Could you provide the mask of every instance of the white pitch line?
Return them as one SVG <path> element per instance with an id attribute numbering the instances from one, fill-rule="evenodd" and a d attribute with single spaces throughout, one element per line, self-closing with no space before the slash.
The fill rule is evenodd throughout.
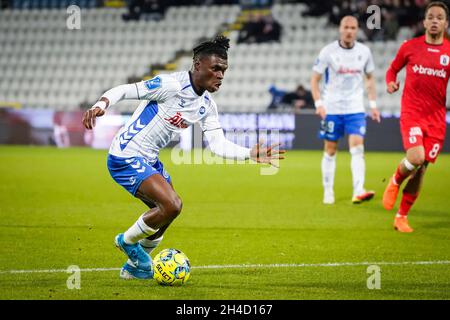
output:
<path id="1" fill-rule="evenodd" d="M 193 266 L 192 269 L 234 269 L 257 268 L 287 268 L 285 267 L 296 268 L 321 267 L 334 267 L 357 266 L 380 265 L 390 265 L 394 266 L 409 265 L 443 265 L 450 264 L 450 260 L 441 260 L 437 261 L 414 261 L 392 262 L 340 262 L 328 263 L 306 264 L 247 264 L 225 265 L 217 265 Z M 0 271 L 0 274 L 17 274 L 40 273 L 70 273 L 74 272 L 66 269 L 44 269 L 40 270 L 6 270 Z M 85 269 L 80 269 L 81 272 L 94 272 L 117 271 L 121 268 L 87 268 Z"/>

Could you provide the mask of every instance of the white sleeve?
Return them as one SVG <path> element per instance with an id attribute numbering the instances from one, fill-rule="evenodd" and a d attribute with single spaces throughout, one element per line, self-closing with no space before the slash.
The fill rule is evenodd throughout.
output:
<path id="1" fill-rule="evenodd" d="M 207 131 L 211 130 L 220 129 L 222 128 L 218 118 L 218 114 L 216 102 L 210 98 L 210 104 L 208 107 L 208 111 L 206 115 L 199 123 L 200 126 L 204 132 Z"/>
<path id="2" fill-rule="evenodd" d="M 182 89 L 179 81 L 173 77 L 167 74 L 163 74 L 155 77 L 151 79 L 146 81 L 142 81 L 135 84 L 137 89 L 138 99 L 142 99 L 146 100 L 162 102 L 173 97 Z"/>
<path id="3" fill-rule="evenodd" d="M 205 117 L 199 123 L 208 142 L 210 150 L 215 154 L 224 158 L 227 158 L 241 160 L 245 160 L 250 158 L 250 151 L 251 149 L 239 146 L 226 139 L 222 128 L 218 119 L 217 107 L 214 101 L 211 98 L 211 104 L 210 109 Z"/>
<path id="4" fill-rule="evenodd" d="M 219 129 L 203 131 L 208 141 L 210 150 L 215 154 L 224 158 L 241 160 L 245 160 L 250 158 L 250 151 L 251 149 L 243 147 L 233 143 L 225 138 L 222 128 L 217 128 Z"/>
<path id="5" fill-rule="evenodd" d="M 315 62 L 312 70 L 320 74 L 323 74 L 328 66 L 328 56 L 326 48 L 323 48 L 320 52 L 318 57 Z"/>
<path id="6" fill-rule="evenodd" d="M 125 85 L 120 85 L 106 91 L 102 96 L 103 97 L 107 98 L 109 101 L 109 105 L 106 106 L 106 103 L 102 104 L 97 103 L 95 106 L 99 106 L 103 109 L 105 109 L 113 105 L 114 105 L 120 101 L 126 99 L 138 99 L 138 95 L 137 90 L 135 84 L 123 84 Z"/>
<path id="7" fill-rule="evenodd" d="M 152 79 L 132 84 L 126 84 L 115 87 L 105 92 L 101 97 L 106 97 L 109 101 L 108 107 L 117 103 L 122 100 L 131 99 L 141 99 L 153 101 L 162 102 L 176 95 L 181 89 L 179 81 L 169 75 L 160 75 Z"/>

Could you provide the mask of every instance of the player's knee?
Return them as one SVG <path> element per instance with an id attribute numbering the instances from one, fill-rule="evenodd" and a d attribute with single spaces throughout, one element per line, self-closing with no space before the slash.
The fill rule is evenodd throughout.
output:
<path id="1" fill-rule="evenodd" d="M 364 146 L 362 144 L 350 148 L 349 150 L 351 155 L 354 156 L 363 156 L 364 154 Z"/>
<path id="2" fill-rule="evenodd" d="M 325 152 L 328 156 L 332 157 L 336 155 L 337 151 L 338 150 L 333 149 L 335 150 L 326 150 Z"/>
<path id="3" fill-rule="evenodd" d="M 327 155 L 331 157 L 335 155 L 336 155 L 337 151 L 337 146 L 331 145 L 326 145 L 324 150 Z"/>
<path id="4" fill-rule="evenodd" d="M 176 218 L 181 212 L 182 208 L 182 203 L 181 199 L 178 195 L 174 194 L 170 199 L 168 199 L 164 205 L 164 209 L 166 216 L 168 220 L 172 220 Z"/>
<path id="5" fill-rule="evenodd" d="M 425 155 L 421 153 L 417 153 L 417 154 L 410 155 L 407 160 L 415 167 L 417 167 L 422 166 L 425 162 Z"/>

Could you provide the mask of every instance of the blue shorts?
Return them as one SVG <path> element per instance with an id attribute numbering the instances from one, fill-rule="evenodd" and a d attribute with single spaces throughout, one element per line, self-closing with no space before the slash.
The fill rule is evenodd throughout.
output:
<path id="1" fill-rule="evenodd" d="M 365 113 L 354 113 L 356 114 L 334 115 L 326 115 L 325 120 L 321 121 L 321 125 L 319 135 L 321 139 L 332 141 L 336 141 L 342 137 L 346 134 L 350 135 L 352 134 L 359 135 L 364 137 L 366 132 L 366 124 Z"/>
<path id="2" fill-rule="evenodd" d="M 107 166 L 111 175 L 116 182 L 123 187 L 134 196 L 142 182 L 149 177 L 155 174 L 161 174 L 170 185 L 171 182 L 171 177 L 164 168 L 163 164 L 158 160 L 152 164 L 144 157 L 137 157 L 125 158 L 117 157 L 108 153 Z"/>

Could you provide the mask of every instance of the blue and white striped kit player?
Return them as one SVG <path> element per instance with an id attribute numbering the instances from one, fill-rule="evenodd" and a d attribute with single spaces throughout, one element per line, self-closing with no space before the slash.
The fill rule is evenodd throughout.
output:
<path id="1" fill-rule="evenodd" d="M 163 148 L 183 130 L 197 122 L 204 132 L 212 151 L 218 155 L 242 160 L 250 158 L 250 149 L 236 145 L 225 138 L 218 117 L 217 107 L 210 93 L 206 91 L 199 97 L 193 89 L 188 71 L 169 74 L 164 74 L 147 81 L 121 86 L 126 95 L 121 97 L 127 99 L 134 98 L 142 100 L 138 107 L 128 122 L 116 135 L 110 147 L 108 159 L 108 167 L 113 178 L 134 196 L 140 183 L 152 174 L 159 173 L 163 175 L 170 184 L 171 179 L 158 158 L 159 150 Z M 110 96 L 112 93 L 106 92 L 104 96 Z M 111 105 L 115 103 L 110 101 Z"/>
<path id="2" fill-rule="evenodd" d="M 366 124 L 364 102 L 364 88 L 366 79 L 373 119 L 379 120 L 379 114 L 376 109 L 374 80 L 372 74 L 375 68 L 371 52 L 367 46 L 355 40 L 357 29 L 357 22 L 355 18 L 347 16 L 341 20 L 340 31 L 340 39 L 325 46 L 321 51 L 313 67 L 312 88 L 318 114 L 325 118 L 321 122 L 319 134 L 325 145 L 325 150 L 322 162 L 322 180 L 324 188 L 324 204 L 334 204 L 334 184 L 335 162 L 338 140 L 348 134 L 349 140 L 350 152 L 352 156 L 353 195 L 352 199 L 353 203 L 359 203 L 373 197 L 373 193 L 364 189 L 365 172 L 364 149 L 363 140 L 366 133 Z M 318 91 L 318 81 L 324 76 L 324 83 L 322 93 Z"/>
<path id="3" fill-rule="evenodd" d="M 142 101 L 130 119 L 118 132 L 114 138 L 109 151 L 107 164 L 112 178 L 134 196 L 142 181 L 155 174 L 160 174 L 171 184 L 171 178 L 158 158 L 160 149 L 164 147 L 183 130 L 195 123 L 199 123 L 208 141 L 211 151 L 220 156 L 241 160 L 249 159 L 251 149 L 239 146 L 226 139 L 218 119 L 218 113 L 216 104 L 207 90 L 200 96 L 194 91 L 189 72 L 185 71 L 169 74 L 159 75 L 150 80 L 137 83 L 118 86 L 104 93 L 103 97 L 108 98 L 110 107 L 123 99 L 138 99 Z M 127 252 L 127 244 L 120 234 L 116 239 L 116 246 L 127 253 L 129 259 L 121 271 L 121 278 L 151 278 L 151 273 L 144 273 L 151 270 L 151 263 L 146 264 L 138 261 L 147 260 L 142 251 L 139 257 L 132 258 L 136 253 L 131 249 Z M 163 237 L 150 241 L 141 238 L 141 244 L 144 250 L 148 252 L 159 244 Z M 146 225 L 141 217 L 135 224 L 145 235 L 153 235 L 156 231 Z M 140 269 L 133 268 L 140 264 Z M 102 107 L 102 103 L 94 105 Z"/>
<path id="4" fill-rule="evenodd" d="M 116 135 L 110 147 L 108 158 L 108 168 L 113 178 L 131 194 L 145 203 L 149 208 L 129 229 L 115 237 L 115 245 L 128 256 L 128 260 L 121 270 L 120 277 L 127 279 L 148 279 L 153 276 L 150 252 L 161 242 L 164 233 L 176 217 L 180 214 L 182 207 L 181 199 L 174 189 L 169 175 L 158 158 L 159 152 L 183 130 L 195 123 L 199 123 L 209 144 L 211 151 L 221 157 L 239 160 L 252 159 L 261 163 L 268 163 L 274 165 L 284 151 L 274 146 L 264 148 L 260 143 L 251 149 L 234 144 L 226 139 L 218 119 L 217 107 L 210 93 L 218 91 L 228 67 L 227 56 L 230 40 L 220 34 L 211 41 L 206 41 L 193 48 L 193 64 L 190 71 L 159 75 L 150 80 L 131 84 L 120 85 L 105 92 L 97 103 L 83 114 L 83 124 L 88 129 L 95 127 L 95 118 L 104 115 L 106 109 L 124 99 L 134 99 L 142 101 L 130 119 Z"/>

